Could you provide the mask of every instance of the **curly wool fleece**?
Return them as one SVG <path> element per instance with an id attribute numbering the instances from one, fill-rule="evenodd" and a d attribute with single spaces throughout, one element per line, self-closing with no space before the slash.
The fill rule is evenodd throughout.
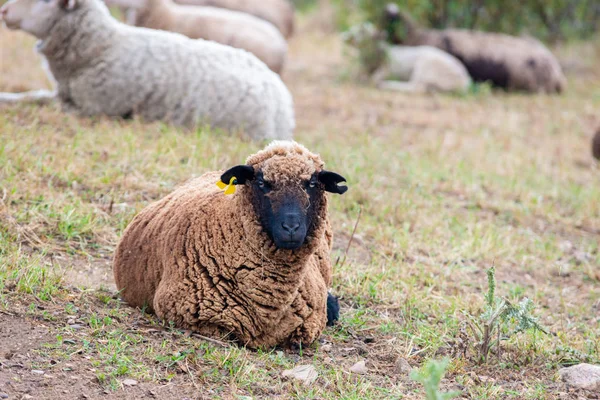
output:
<path id="1" fill-rule="evenodd" d="M 77 0 L 75 10 L 61 13 L 48 36 L 41 39 L 38 49 L 47 60 L 52 77 L 57 83 L 58 97 L 65 109 L 83 116 L 103 115 L 114 116 L 139 116 L 146 122 L 161 120 L 176 125 L 192 127 L 206 124 L 229 131 L 241 131 L 253 140 L 292 138 L 295 127 L 293 100 L 289 91 L 278 75 L 273 72 L 250 52 L 205 40 L 195 40 L 170 32 L 127 26 L 114 19 L 104 3 L 99 0 Z"/>
<path id="2" fill-rule="evenodd" d="M 213 337 L 231 334 L 243 344 L 254 348 L 296 343 L 310 344 L 317 339 L 326 325 L 327 317 L 326 305 L 327 291 L 331 284 L 330 252 L 332 243 L 332 232 L 327 215 L 327 199 L 324 193 L 316 207 L 316 218 L 303 246 L 296 250 L 278 249 L 263 229 L 252 203 L 252 188 L 248 185 L 239 185 L 233 195 L 225 195 L 215 184 L 220 178 L 221 172 L 209 172 L 191 181 L 164 198 L 150 205 L 135 217 L 124 233 L 115 255 L 114 267 L 115 279 L 123 299 L 133 306 L 147 306 L 164 320 L 171 321 L 180 327 Z M 321 158 L 295 142 L 275 142 L 247 159 L 247 164 L 264 173 L 266 179 L 286 186 L 324 168 Z"/>

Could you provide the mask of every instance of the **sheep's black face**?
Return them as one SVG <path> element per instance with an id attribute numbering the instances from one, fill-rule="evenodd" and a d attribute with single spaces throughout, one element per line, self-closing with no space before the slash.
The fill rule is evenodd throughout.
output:
<path id="1" fill-rule="evenodd" d="M 250 187 L 253 206 L 264 230 L 278 248 L 293 250 L 300 249 L 314 229 L 317 216 L 324 204 L 324 192 L 327 191 L 341 194 L 347 190 L 347 186 L 337 186 L 339 182 L 346 181 L 340 175 L 326 171 L 315 173 L 308 179 L 291 179 L 285 183 L 273 182 L 266 180 L 262 171 L 255 172 L 250 166 L 239 166 L 231 169 L 223 174 L 221 178 L 222 182 L 228 182 L 232 176 L 236 176 L 236 184 L 246 184 Z"/>
<path id="2" fill-rule="evenodd" d="M 264 229 L 278 248 L 296 250 L 304 244 L 308 231 L 312 228 L 315 215 L 315 208 L 322 200 L 323 193 L 318 193 L 316 175 L 307 181 L 302 182 L 302 187 L 289 186 L 284 188 L 278 188 L 275 183 L 266 181 L 260 171 L 252 183 L 253 202 Z"/>
<path id="3" fill-rule="evenodd" d="M 407 27 L 405 21 L 403 21 L 401 12 L 396 3 L 388 3 L 384 9 L 379 22 L 379 26 L 386 34 L 388 43 L 399 45 L 405 42 L 407 35 Z"/>

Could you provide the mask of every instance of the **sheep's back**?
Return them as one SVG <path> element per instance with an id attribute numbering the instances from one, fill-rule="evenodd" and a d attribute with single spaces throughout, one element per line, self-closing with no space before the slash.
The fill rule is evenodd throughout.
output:
<path id="1" fill-rule="evenodd" d="M 537 91 L 542 90 L 549 92 L 561 91 L 564 86 L 564 78 L 559 63 L 550 51 L 538 41 L 501 34 L 457 29 L 448 29 L 441 31 L 424 31 L 413 39 L 413 44 L 434 46 L 451 54 L 457 58 L 466 66 L 469 73 L 475 81 L 483 81 L 490 80 L 497 86 L 521 90 Z"/>
<path id="2" fill-rule="evenodd" d="M 263 0 L 259 1 L 253 0 L 176 0 L 176 3 L 183 4 L 201 6 L 207 6 L 223 8 L 231 10 L 240 11 L 255 16 L 271 23 L 282 33 L 285 38 L 289 37 L 293 34 L 294 28 L 294 8 L 289 0 Z"/>
<path id="3" fill-rule="evenodd" d="M 178 271 L 165 271 L 166 267 L 174 264 L 183 267 L 179 274 L 183 276 L 186 269 L 186 244 L 189 240 L 188 233 L 191 222 L 199 212 L 210 215 L 213 207 L 219 208 L 219 197 L 223 202 L 224 196 L 218 196 L 218 189 L 215 184 L 220 175 L 213 173 L 189 181 L 165 197 L 145 207 L 131 222 L 125 230 L 115 252 L 113 267 L 117 289 L 122 291 L 121 296 L 126 302 L 135 307 L 146 307 L 150 310 L 154 309 L 154 295 L 165 273 L 169 274 L 169 279 L 174 279 L 173 274 L 178 274 Z"/>
<path id="4" fill-rule="evenodd" d="M 268 65 L 270 69 L 278 73 L 282 70 L 287 53 L 287 43 L 282 35 L 274 25 L 267 21 L 246 13 L 214 7 L 170 4 L 168 10 L 168 16 L 171 24 L 167 25 L 164 21 L 163 12 L 143 23 L 146 28 L 163 29 L 179 33 L 193 39 L 205 39 L 251 52 Z"/>
<path id="5" fill-rule="evenodd" d="M 92 65 L 68 83 L 75 101 L 89 114 L 102 113 L 113 115 L 139 114 L 146 120 L 167 120 L 179 125 L 191 126 L 205 122 L 213 126 L 232 130 L 243 129 L 252 139 L 277 138 L 286 139 L 291 138 L 295 124 L 292 97 L 277 74 L 271 71 L 259 60 L 248 52 L 204 40 L 191 40 L 179 34 L 142 28 L 134 28 L 123 25 L 122 29 L 115 38 L 114 45 L 104 57 L 93 61 Z"/>

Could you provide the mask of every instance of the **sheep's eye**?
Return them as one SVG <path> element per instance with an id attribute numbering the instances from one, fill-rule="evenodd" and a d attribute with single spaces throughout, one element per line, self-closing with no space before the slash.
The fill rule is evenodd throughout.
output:
<path id="1" fill-rule="evenodd" d="M 264 192 L 265 192 L 269 191 L 271 187 L 269 183 L 264 181 L 264 179 L 260 178 L 258 180 L 257 178 L 256 186 L 257 184 L 258 188 Z"/>
<path id="2" fill-rule="evenodd" d="M 316 186 L 316 182 L 311 180 L 309 183 L 309 187 L 312 188 L 314 188 Z"/>

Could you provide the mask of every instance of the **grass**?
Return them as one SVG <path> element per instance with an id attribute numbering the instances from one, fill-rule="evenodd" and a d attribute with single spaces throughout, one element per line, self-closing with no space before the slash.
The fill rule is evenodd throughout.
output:
<path id="1" fill-rule="evenodd" d="M 334 399 L 423 398 L 423 387 L 396 368 L 400 357 L 417 369 L 430 359 L 450 358 L 441 391 L 458 391 L 472 399 L 554 399 L 567 390 L 557 380 L 557 368 L 582 361 L 598 362 L 600 355 L 600 287 L 598 237 L 600 230 L 600 182 L 597 165 L 590 159 L 591 130 L 598 121 L 600 74 L 589 66 L 600 60 L 598 42 L 556 49 L 566 63 L 580 59 L 587 64 L 569 70 L 569 89 L 563 96 L 530 96 L 477 89 L 467 96 L 411 96 L 379 92 L 351 81 L 338 37 L 319 32 L 311 19 L 304 20 L 291 44 L 290 62 L 283 77 L 294 95 L 298 122 L 296 139 L 322 155 L 329 168 L 349 178 L 349 192 L 330 201 L 336 239 L 334 250 L 334 292 L 342 296 L 341 323 L 324 331 L 322 342 L 297 354 L 285 351 L 253 352 L 235 347 L 222 347 L 171 328 L 115 301 L 110 259 L 122 231 L 137 212 L 184 181 L 206 171 L 236 165 L 265 144 L 206 130 L 185 131 L 164 125 L 101 118 L 79 119 L 51 107 L 11 106 L 0 110 L 0 311 L 45 324 L 50 336 L 35 348 L 35 363 L 51 371 L 72 370 L 91 375 L 92 387 L 115 392 L 136 390 L 123 386 L 123 378 L 137 379 L 146 391 L 171 386 L 217 398 L 269 397 Z M 465 315 L 480 315 L 486 304 L 487 268 L 496 265 L 497 295 L 516 303 L 525 296 L 534 302 L 536 315 L 550 335 L 520 333 L 502 341 L 501 356 L 492 351 L 487 363 L 478 364 L 477 339 L 470 334 Z M 32 48 L 34 42 L 25 35 L 3 31 L 0 40 L 0 90 L 15 91 L 48 86 Z M 282 377 L 280 372 L 306 362 L 314 365 L 320 377 L 311 387 Z M 367 375 L 351 374 L 348 369 L 359 360 L 367 360 Z M 360 211 L 360 221 L 346 260 L 340 262 Z"/>

